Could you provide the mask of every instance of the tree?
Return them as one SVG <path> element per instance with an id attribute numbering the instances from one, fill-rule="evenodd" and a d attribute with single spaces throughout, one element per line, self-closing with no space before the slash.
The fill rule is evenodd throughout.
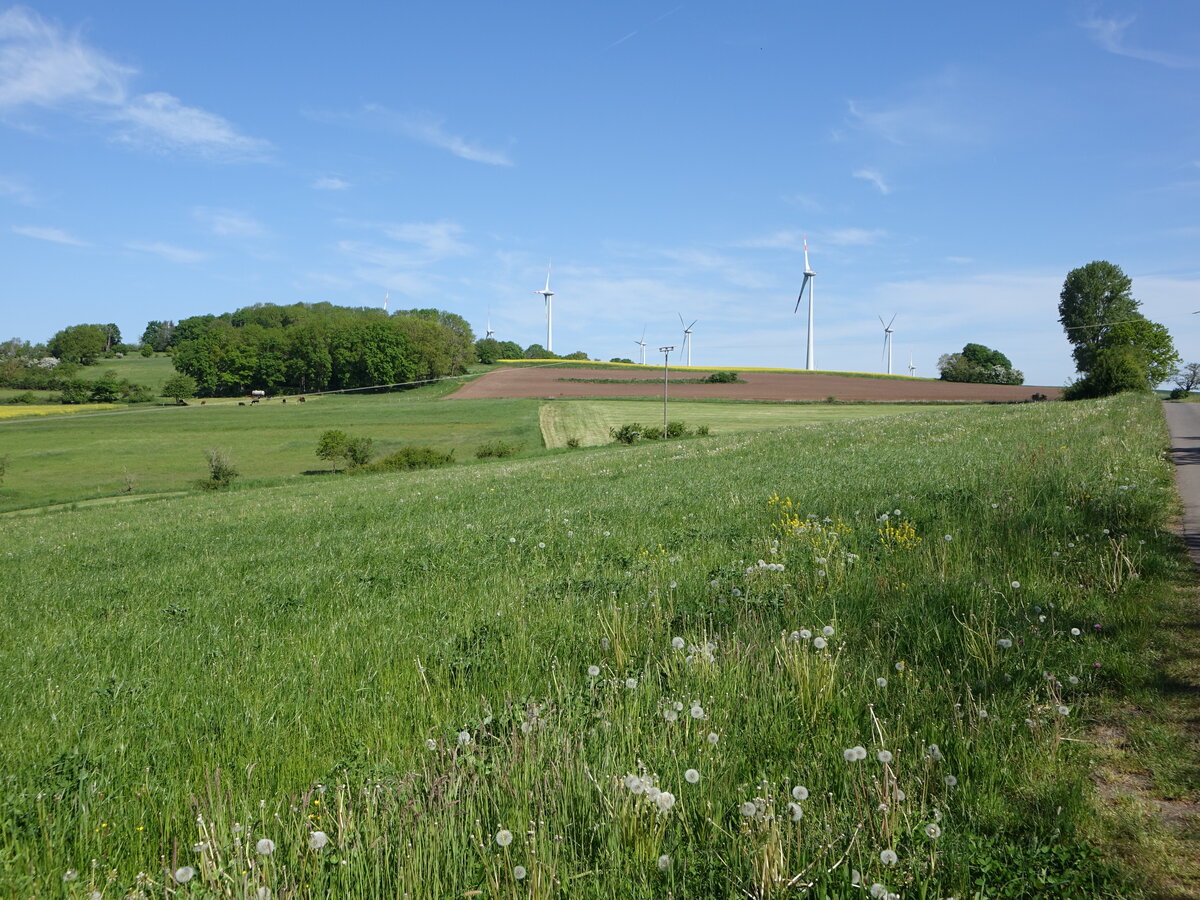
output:
<path id="1" fill-rule="evenodd" d="M 89 365 L 105 353 L 108 345 L 108 338 L 102 326 L 93 324 L 81 324 L 68 327 L 57 332 L 48 343 L 49 352 L 58 359 Z"/>
<path id="2" fill-rule="evenodd" d="M 162 388 L 162 396 L 175 399 L 177 403 L 182 403 L 186 400 L 195 397 L 198 387 L 196 381 L 190 376 L 182 373 L 178 373 L 167 379 Z"/>
<path id="3" fill-rule="evenodd" d="M 104 352 L 106 353 L 111 352 L 115 346 L 121 344 L 121 335 L 119 327 L 113 323 L 99 326 L 105 335 L 106 341 Z"/>
<path id="4" fill-rule="evenodd" d="M 149 321 L 141 337 L 141 344 L 148 345 L 156 352 L 164 352 L 175 344 L 176 327 L 174 321 Z"/>
<path id="5" fill-rule="evenodd" d="M 1074 345 L 1073 354 L 1077 370 L 1086 376 L 1091 369 L 1096 355 L 1102 346 L 1107 333 L 1115 324 L 1136 316 L 1140 303 L 1132 297 L 1132 281 L 1118 266 L 1106 261 L 1094 261 L 1068 273 L 1060 293 L 1059 319 L 1064 328 L 1068 340 Z"/>
<path id="6" fill-rule="evenodd" d="M 1200 363 L 1193 362 L 1185 364 L 1174 373 L 1172 380 L 1177 388 L 1186 392 L 1191 392 L 1200 386 Z"/>
<path id="7" fill-rule="evenodd" d="M 1094 353 L 1091 371 L 1083 378 L 1068 386 L 1063 393 L 1064 399 L 1073 400 L 1103 397 L 1128 391 L 1149 391 L 1143 361 L 1135 349 L 1127 344 L 1114 347 L 1102 347 Z"/>
<path id="8" fill-rule="evenodd" d="M 504 341 L 499 344 L 497 359 L 502 360 L 515 360 L 524 358 L 524 352 L 518 344 L 512 341 Z"/>
<path id="9" fill-rule="evenodd" d="M 538 343 L 533 343 L 520 354 L 527 359 L 551 359 L 558 358 L 556 354 L 548 350 L 542 345 Z"/>
<path id="10" fill-rule="evenodd" d="M 1010 359 L 1002 353 L 977 343 L 967 343 L 961 352 L 942 355 L 937 362 L 941 379 L 945 381 L 956 382 L 1003 384 L 1022 384 L 1024 380 L 1023 372 L 1013 368 Z"/>
<path id="11" fill-rule="evenodd" d="M 317 458 L 334 463 L 333 470 L 337 472 L 337 460 L 341 459 L 345 454 L 347 443 L 349 439 L 345 432 L 337 429 L 331 429 L 321 433 L 315 453 L 316 451 Z"/>
<path id="12" fill-rule="evenodd" d="M 1129 346 L 1141 360 L 1148 385 L 1154 387 L 1166 380 L 1175 372 L 1175 366 L 1181 361 L 1166 327 L 1136 314 L 1130 319 L 1112 324 L 1107 330 L 1100 344 L 1101 349 L 1112 349 Z"/>
<path id="13" fill-rule="evenodd" d="M 483 364 L 494 364 L 497 360 L 501 358 L 500 351 L 501 344 L 493 338 L 484 338 L 475 342 L 475 352 L 477 360 Z"/>

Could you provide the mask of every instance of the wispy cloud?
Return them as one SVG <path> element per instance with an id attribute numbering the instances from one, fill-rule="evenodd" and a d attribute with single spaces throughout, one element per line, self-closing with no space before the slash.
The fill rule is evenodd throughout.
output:
<path id="1" fill-rule="evenodd" d="M 0 197 L 6 198 L 25 205 L 32 205 L 35 199 L 34 192 L 20 179 L 7 176 L 0 176 Z"/>
<path id="2" fill-rule="evenodd" d="M 905 146 L 922 146 L 971 143 L 978 140 L 981 132 L 978 116 L 964 92 L 960 77 L 954 71 L 947 71 L 933 77 L 919 80 L 907 86 L 893 99 L 877 101 L 847 100 L 849 117 L 845 123 L 855 131 L 868 134 L 894 145 Z"/>
<path id="3" fill-rule="evenodd" d="M 790 229 L 784 229 L 773 232 L 744 239 L 736 242 L 735 246 L 752 249 L 768 249 L 803 250 L 804 233 Z"/>
<path id="4" fill-rule="evenodd" d="M 133 241 L 126 244 L 127 248 L 136 251 L 156 255 L 171 262 L 191 264 L 201 262 L 208 258 L 208 254 L 180 247 L 162 242 L 145 242 Z"/>
<path id="5" fill-rule="evenodd" d="M 351 186 L 349 182 L 339 177 L 333 176 L 324 176 L 316 179 L 311 186 L 317 190 L 335 191 L 346 190 Z"/>
<path id="6" fill-rule="evenodd" d="M 645 25 L 631 31 L 627 33 L 622 37 L 614 41 L 605 47 L 606 50 L 611 49 L 629 40 L 639 34 L 642 29 L 650 27 L 658 23 L 682 9 L 685 4 L 680 4 L 658 16 Z"/>
<path id="7" fill-rule="evenodd" d="M 62 110 L 96 122 L 117 126 L 119 141 L 161 151 L 186 151 L 214 158 L 261 159 L 270 147 L 266 141 L 241 135 L 231 123 L 215 113 L 187 106 L 167 92 L 154 92 L 131 96 L 130 85 L 137 69 L 120 63 L 87 44 L 78 33 L 68 33 L 24 7 L 13 7 L 0 14 L 0 111 L 14 112 L 30 107 Z"/>
<path id="8" fill-rule="evenodd" d="M 856 171 L 852 173 L 853 177 L 867 181 L 874 185 L 883 195 L 887 195 L 891 193 L 891 188 L 886 182 L 882 174 L 876 170 L 864 168 Z"/>
<path id="9" fill-rule="evenodd" d="M 308 114 L 317 121 L 332 122 L 355 122 L 359 124 L 391 131 L 420 142 L 449 152 L 462 159 L 489 165 L 510 167 L 514 164 L 505 152 L 485 147 L 447 130 L 444 119 L 424 111 L 400 112 L 372 103 L 365 105 L 357 112 L 342 114 L 317 112 Z"/>
<path id="10" fill-rule="evenodd" d="M 1153 63 L 1171 68 L 1194 68 L 1200 65 L 1200 59 L 1134 46 L 1127 41 L 1126 32 L 1136 19 L 1133 15 L 1123 19 L 1095 17 L 1082 21 L 1081 26 L 1088 34 L 1092 41 L 1105 51 L 1117 55 Z"/>
<path id="11" fill-rule="evenodd" d="M 839 228 L 823 233 L 823 239 L 832 245 L 843 246 L 860 246 L 873 244 L 885 237 L 887 233 L 881 229 L 867 229 L 855 227 Z"/>
<path id="12" fill-rule="evenodd" d="M 0 13 L 0 109 L 12 109 L 29 105 L 47 108 L 69 103 L 80 102 L 107 105 L 120 105 L 126 100 L 128 82 L 135 70 L 117 62 L 86 44 L 78 33 L 64 34 L 60 28 L 45 21 L 32 10 L 17 6 Z"/>
<path id="13" fill-rule="evenodd" d="M 186 150 L 208 156 L 253 160 L 264 158 L 271 145 L 266 141 L 241 135 L 227 120 L 218 115 L 185 105 L 169 93 L 156 92 L 138 96 L 115 113 L 113 119 L 128 126 L 120 136 L 121 140 L 153 149 L 169 151 Z"/>
<path id="14" fill-rule="evenodd" d="M 78 238 L 59 228 L 34 226 L 13 226 L 12 231 L 23 236 L 56 243 L 75 246 L 91 246 L 88 242 Z"/>
<path id="15" fill-rule="evenodd" d="M 255 239 L 269 236 L 269 231 L 259 222 L 246 214 L 234 210 L 199 207 L 194 210 L 194 215 L 208 226 L 214 235 L 222 237 Z"/>

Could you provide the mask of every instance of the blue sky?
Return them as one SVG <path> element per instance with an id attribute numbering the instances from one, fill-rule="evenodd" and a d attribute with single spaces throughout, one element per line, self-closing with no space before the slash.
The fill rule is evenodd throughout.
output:
<path id="1" fill-rule="evenodd" d="M 1062 385 L 1074 371 L 1055 311 L 1065 272 L 1097 258 L 1122 265 L 1147 316 L 1168 326 L 1186 361 L 1200 356 L 1200 195 L 1200 5 L 1194 1 L 1093 3 L 696 2 L 353 4 L 338 7 L 292 2 L 123 3 L 53 2 L 0 7 L 0 334 L 41 341 L 69 323 L 114 321 L 134 340 L 149 319 L 175 319 L 262 302 L 328 301 L 342 305 L 441 306 L 522 345 L 545 341 L 545 307 L 537 293 L 553 258 L 554 350 L 636 358 L 643 328 L 649 349 L 682 342 L 678 315 L 695 321 L 694 364 L 803 366 L 806 316 L 793 314 L 807 233 L 816 281 L 816 363 L 823 369 L 880 371 L 884 317 L 895 315 L 895 370 L 932 376 L 938 356 L 973 340 L 1000 349 L 1036 384 Z"/>

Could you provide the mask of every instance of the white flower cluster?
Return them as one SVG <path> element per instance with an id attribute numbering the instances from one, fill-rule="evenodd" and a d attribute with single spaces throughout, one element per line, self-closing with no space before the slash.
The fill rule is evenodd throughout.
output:
<path id="1" fill-rule="evenodd" d="M 625 776 L 621 782 L 622 786 L 636 797 L 640 797 L 646 804 L 651 806 L 660 814 L 666 814 L 673 808 L 676 802 L 676 798 L 671 792 L 662 790 L 658 787 L 656 776 L 637 775 L 632 773 Z"/>
<path id="2" fill-rule="evenodd" d="M 768 563 L 760 558 L 755 566 L 746 567 L 745 574 L 749 576 L 756 573 L 765 571 L 770 572 L 782 572 L 786 569 L 783 563 Z"/>

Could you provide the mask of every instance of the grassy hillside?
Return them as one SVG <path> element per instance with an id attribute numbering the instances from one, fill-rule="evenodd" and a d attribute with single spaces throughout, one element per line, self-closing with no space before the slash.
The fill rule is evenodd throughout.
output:
<path id="1" fill-rule="evenodd" d="M 681 421 L 693 428 L 706 424 L 715 434 L 751 431 L 801 424 L 821 424 L 861 418 L 910 414 L 929 408 L 918 405 L 877 404 L 861 405 L 756 403 L 752 402 L 672 401 L 667 405 L 670 421 Z M 646 425 L 662 425 L 662 400 L 625 400 L 580 400 L 546 402 L 540 408 L 540 422 L 544 440 L 547 447 L 564 447 L 572 437 L 586 447 L 611 443 L 610 428 L 636 422 Z"/>
<path id="2" fill-rule="evenodd" d="M 1173 493 L 1157 406 L 1125 400 L 939 412 L 888 423 L 858 422 L 398 475 L 339 479 L 6 521 L 0 562 L 5 780 L 0 796 L 0 892 L 20 896 L 146 894 L 345 897 L 543 897 L 604 898 L 794 896 L 866 897 L 853 880 L 907 897 L 1138 897 L 1141 888 L 1098 850 L 1087 734 L 1092 718 L 1149 679 L 1154 661 L 1145 651 L 1180 555 L 1162 527 Z"/>

